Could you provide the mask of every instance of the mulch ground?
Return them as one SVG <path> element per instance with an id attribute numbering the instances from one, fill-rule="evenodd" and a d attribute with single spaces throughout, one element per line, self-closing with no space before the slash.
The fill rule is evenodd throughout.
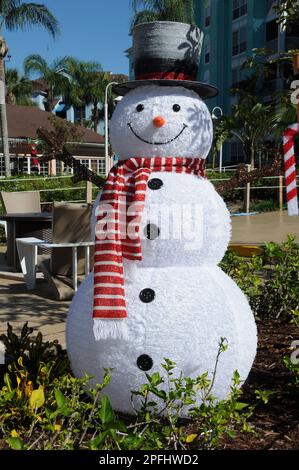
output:
<path id="1" fill-rule="evenodd" d="M 299 340 L 298 327 L 287 323 L 280 323 L 271 321 L 258 323 L 259 339 L 257 356 L 250 374 L 243 388 L 242 402 L 250 404 L 256 402 L 254 390 L 270 390 L 274 392 L 270 397 L 267 405 L 259 404 L 249 422 L 255 427 L 255 434 L 239 434 L 233 439 L 227 438 L 222 441 L 221 448 L 225 449 L 248 450 L 299 450 L 299 387 L 294 384 L 294 378 L 284 365 L 283 358 L 291 354 L 290 345 L 295 340 Z"/>

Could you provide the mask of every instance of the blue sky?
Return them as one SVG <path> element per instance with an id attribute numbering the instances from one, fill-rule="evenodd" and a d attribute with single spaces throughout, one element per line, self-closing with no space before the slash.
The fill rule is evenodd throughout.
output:
<path id="1" fill-rule="evenodd" d="M 43 3 L 49 8 L 59 21 L 61 32 L 57 39 L 53 40 L 49 34 L 38 28 L 33 29 L 27 32 L 17 31 L 11 32 L 5 31 L 5 36 L 11 56 L 11 60 L 6 67 L 15 67 L 22 71 L 22 64 L 25 57 L 30 54 L 39 54 L 49 62 L 58 57 L 62 57 L 66 55 L 71 55 L 83 60 L 91 60 L 100 62 L 104 70 L 111 71 L 115 73 L 128 73 L 128 60 L 123 51 L 131 46 L 131 38 L 128 34 L 131 15 L 130 0 L 41 0 L 35 3 Z"/>

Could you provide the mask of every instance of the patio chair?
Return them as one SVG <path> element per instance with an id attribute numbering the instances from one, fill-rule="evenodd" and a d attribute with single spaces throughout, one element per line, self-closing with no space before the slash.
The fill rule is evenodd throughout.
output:
<path id="1" fill-rule="evenodd" d="M 41 212 L 40 191 L 27 191 L 11 192 L 1 191 L 0 194 L 2 204 L 5 214 L 16 214 L 37 213 Z M 36 227 L 32 226 L 32 230 L 31 233 L 27 233 L 27 236 L 36 236 L 48 241 L 50 240 L 51 232 L 47 229 L 38 230 Z M 15 246 L 8 243 L 6 255 L 8 264 L 10 267 L 13 263 Z M 13 235 L 12 234 L 11 228 L 6 221 L 1 221 L 0 224 L 4 227 L 6 239 L 10 239 Z"/>
<path id="2" fill-rule="evenodd" d="M 58 300 L 70 300 L 77 289 L 77 282 L 78 276 L 89 273 L 90 267 L 90 261 L 93 256 L 93 243 L 91 233 L 90 222 L 92 210 L 92 204 L 65 203 L 53 203 L 52 243 L 46 243 L 42 240 L 34 238 L 22 239 L 17 240 L 19 255 L 22 269 L 27 285 L 27 287 L 31 289 L 35 287 L 35 264 L 41 270 L 45 278 L 48 282 L 54 296 Z M 37 247 L 43 247 L 51 250 L 50 256 L 41 255 L 37 257 Z"/>
<path id="3" fill-rule="evenodd" d="M 5 213 L 26 213 L 41 212 L 40 191 L 27 191 L 11 192 L 1 191 L 1 198 Z"/>

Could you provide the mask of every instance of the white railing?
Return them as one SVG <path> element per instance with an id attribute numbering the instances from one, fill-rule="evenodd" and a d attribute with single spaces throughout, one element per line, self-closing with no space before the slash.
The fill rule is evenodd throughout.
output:
<path id="1" fill-rule="evenodd" d="M 237 187 L 232 190 L 234 191 L 244 191 L 244 204 L 246 212 L 250 212 L 250 206 L 251 192 L 254 190 L 278 190 L 278 198 L 280 211 L 283 209 L 284 192 L 286 188 L 283 176 L 267 176 L 260 179 L 265 180 L 278 180 L 278 185 L 272 185 L 256 186 L 251 183 L 246 184 L 244 187 Z M 60 179 L 71 178 L 71 176 L 52 176 L 29 178 L 22 178 L 12 179 L 0 178 L 0 192 L 1 190 L 2 183 L 12 182 L 17 183 L 33 181 L 37 182 L 40 181 L 47 181 L 54 180 L 56 181 Z M 56 188 L 48 188 L 36 189 L 42 193 L 50 192 L 57 192 L 72 191 L 85 190 L 85 199 L 73 199 L 69 202 L 81 202 L 88 200 L 87 189 L 87 185 L 83 186 Z M 228 181 L 229 178 L 212 178 L 208 180 L 213 183 Z M 42 204 L 49 204 L 53 201 L 42 201 Z M 95 186 L 93 186 L 93 190 L 100 190 Z M 299 177 L 297 174 L 297 180 Z"/>

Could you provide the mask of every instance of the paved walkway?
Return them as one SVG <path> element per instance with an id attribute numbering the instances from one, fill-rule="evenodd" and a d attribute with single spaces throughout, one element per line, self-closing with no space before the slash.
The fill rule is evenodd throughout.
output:
<path id="1" fill-rule="evenodd" d="M 47 283 L 43 281 L 39 281 L 37 287 L 39 288 L 33 292 L 27 291 L 24 282 L 13 280 L 0 278 L 0 333 L 6 332 L 8 321 L 18 332 L 27 320 L 29 325 L 37 331 L 43 332 L 44 339 L 49 341 L 57 339 L 62 346 L 65 347 L 65 324 L 69 303 L 59 301 L 51 300 L 48 288 Z"/>
<path id="2" fill-rule="evenodd" d="M 58 339 L 62 346 L 65 347 L 65 323 L 69 302 L 64 302 L 51 300 L 47 285 L 43 280 L 38 281 L 38 289 L 33 292 L 28 292 L 22 279 L 18 280 L 5 279 L 0 277 L 0 333 L 6 332 L 6 323 L 10 322 L 18 331 L 26 321 L 37 331 L 41 330 L 46 340 L 51 340 Z M 288 217 L 286 213 L 280 213 L 276 212 L 249 216 L 232 217 L 232 242 L 246 244 L 260 244 L 268 241 L 283 242 L 286 238 L 287 234 L 295 234 L 299 242 L 299 217 Z"/>
<path id="3" fill-rule="evenodd" d="M 299 216 L 289 217 L 286 211 L 281 212 L 272 212 L 246 216 L 236 216 L 232 217 L 232 243 L 249 244 L 261 244 L 272 241 L 274 242 L 281 243 L 286 240 L 288 234 L 295 235 L 298 242 L 299 242 Z"/>

